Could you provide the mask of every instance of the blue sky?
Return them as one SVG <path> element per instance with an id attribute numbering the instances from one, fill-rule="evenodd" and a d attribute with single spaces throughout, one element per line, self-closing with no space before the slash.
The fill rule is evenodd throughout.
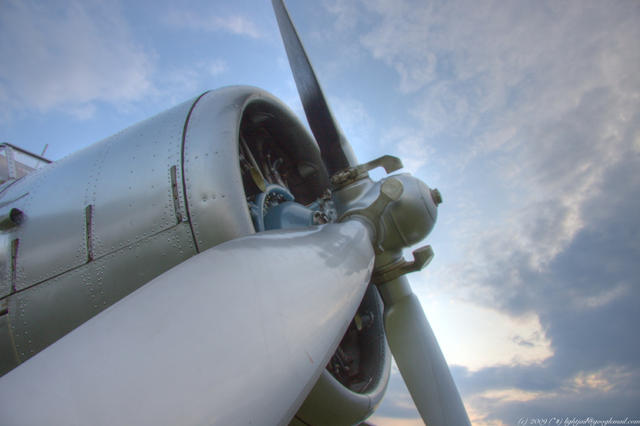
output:
<path id="1" fill-rule="evenodd" d="M 290 0 L 288 5 L 339 122 L 360 160 L 366 161 L 387 153 L 402 157 L 407 170 L 440 189 L 444 198 L 436 228 L 428 239 L 437 256 L 427 270 L 409 277 L 436 332 L 474 424 L 513 424 L 521 417 L 640 417 L 640 344 L 635 327 L 640 321 L 640 220 L 640 3 L 632 1 L 574 1 L 564 2 L 359 0 L 306 2 Z M 57 159 L 209 89 L 232 84 L 255 85 L 273 93 L 303 116 L 269 1 L 145 2 L 52 1 L 44 2 L 0 0 L 0 138 L 39 153 L 48 143 L 47 156 Z M 387 396 L 372 421 L 377 424 L 419 424 L 416 412 L 395 369 Z"/>

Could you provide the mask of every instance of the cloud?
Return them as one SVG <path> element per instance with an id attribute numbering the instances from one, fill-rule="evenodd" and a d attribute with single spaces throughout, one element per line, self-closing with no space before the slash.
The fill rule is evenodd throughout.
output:
<path id="1" fill-rule="evenodd" d="M 617 416 L 638 415 L 634 400 L 640 393 L 637 383 L 640 376 L 637 361 L 640 357 L 640 346 L 634 328 L 640 319 L 637 306 L 640 301 L 640 289 L 637 278 L 640 273 L 637 259 L 640 254 L 640 227 L 636 214 L 640 207 L 640 180 L 633 174 L 640 164 L 637 158 L 631 158 L 604 175 L 604 187 L 617 189 L 612 193 L 604 192 L 585 203 L 583 215 L 586 224 L 574 237 L 569 245 L 541 271 L 534 269 L 524 253 L 511 257 L 513 263 L 507 267 L 521 275 L 521 282 L 506 279 L 503 269 L 507 266 L 492 266 L 484 278 L 477 281 L 505 311 L 516 313 L 535 309 L 551 342 L 554 355 L 540 366 L 510 366 L 484 369 L 473 373 L 458 370 L 458 382 L 471 401 L 496 418 L 504 419 L 538 410 L 540 416 L 545 414 Z M 488 390 L 508 387 L 527 392 L 544 392 L 529 403 L 478 398 Z"/>
<path id="2" fill-rule="evenodd" d="M 534 418 L 559 419 L 563 425 L 566 418 L 592 419 L 639 419 L 640 412 L 633 401 L 640 395 L 632 382 L 638 379 L 638 371 L 625 370 L 618 367 L 610 367 L 598 371 L 578 374 L 561 383 L 556 390 L 541 392 L 524 392 L 518 389 L 504 389 L 476 394 L 470 399 L 477 412 L 480 419 L 488 424 L 503 422 L 507 424 L 515 424 L 521 418 Z"/>
<path id="3" fill-rule="evenodd" d="M 428 163 L 433 152 L 434 151 L 425 145 L 425 140 L 423 135 L 416 133 L 413 129 L 405 127 L 395 127 L 390 129 L 382 135 L 381 140 L 382 145 L 389 153 L 402 159 L 404 167 L 403 172 L 416 174 L 421 167 Z"/>
<path id="4" fill-rule="evenodd" d="M 383 425 L 396 424 L 400 425 L 405 424 L 423 424 L 415 407 L 400 373 L 394 361 L 392 361 L 391 372 L 389 381 L 385 395 L 375 413 L 368 421 L 375 425 Z"/>
<path id="5" fill-rule="evenodd" d="M 111 3 L 70 1 L 61 6 L 47 3 L 24 1 L 9 1 L 3 3 L 0 18 L 0 55 L 6 59 L 0 69 L 0 92 L 4 98 L 3 109 L 10 111 L 33 109 L 44 111 L 69 108 L 72 114 L 81 117 L 91 116 L 93 109 L 92 103 L 98 101 L 116 103 L 135 101 L 146 95 L 151 88 L 150 76 L 153 70 L 153 58 L 132 39 L 128 25 L 122 17 L 117 7 Z"/>
<path id="6" fill-rule="evenodd" d="M 373 120 L 366 107 L 362 102 L 351 97 L 343 95 L 339 96 L 330 96 L 325 93 L 332 108 L 332 115 L 336 118 L 341 129 L 349 129 L 345 136 L 357 154 L 359 161 L 363 163 L 374 158 L 375 148 L 372 142 L 374 139 L 374 127 L 372 124 Z"/>
<path id="7" fill-rule="evenodd" d="M 453 301 L 437 297 L 429 297 L 429 286 L 422 286 L 420 280 L 412 279 L 414 290 L 424 300 L 423 307 L 428 316 L 443 352 L 450 365 L 457 365 L 466 368 L 468 372 L 475 372 L 487 367 L 525 365 L 540 365 L 552 356 L 551 343 L 547 336 L 538 316 L 532 313 L 516 317 L 507 313 L 465 302 Z M 468 348 L 474 348 L 471 353 Z"/>
<path id="8" fill-rule="evenodd" d="M 224 75 L 228 72 L 228 65 L 226 61 L 220 58 L 212 60 L 201 60 L 192 62 L 167 65 L 163 70 L 163 72 L 156 75 L 154 79 L 155 87 L 151 94 L 156 101 L 162 104 L 176 104 L 183 101 L 189 96 L 194 96 L 200 93 L 203 87 L 210 85 L 212 80 Z"/>
<path id="9" fill-rule="evenodd" d="M 208 66 L 207 66 L 210 76 L 215 77 L 216 77 L 228 71 L 228 67 L 227 62 L 221 59 L 218 59 L 208 64 Z"/>
<path id="10" fill-rule="evenodd" d="M 264 37 L 263 33 L 255 23 L 247 17 L 236 14 L 223 14 L 218 11 L 211 11 L 200 13 L 196 13 L 184 10 L 174 10 L 166 16 L 166 22 L 169 26 L 197 31 L 214 32 L 224 32 L 236 35 L 246 36 L 250 38 L 257 39 Z"/>
<path id="11" fill-rule="evenodd" d="M 525 414 L 621 415 L 638 412 L 632 402 L 639 394 L 637 365 L 640 349 L 634 328 L 640 319 L 636 306 L 640 300 L 637 259 L 640 255 L 640 224 L 636 218 L 640 207 L 640 149 L 640 50 L 639 3 L 629 2 L 606 4 L 599 2 L 428 2 L 378 0 L 360 3 L 360 15 L 350 18 L 373 23 L 360 39 L 362 48 L 397 73 L 397 92 L 412 101 L 405 108 L 414 125 L 404 125 L 402 135 L 422 135 L 429 148 L 392 137 L 394 146 L 408 146 L 438 169 L 448 217 L 443 219 L 446 235 L 453 240 L 448 259 L 434 270 L 440 293 L 500 311 L 509 316 L 537 315 L 554 355 L 540 364 L 492 366 L 472 372 L 459 367 L 453 370 L 479 421 L 512 423 Z M 525 347 L 531 340 L 522 335 L 510 342 Z M 332 13 L 347 14 L 349 9 L 334 8 Z"/>

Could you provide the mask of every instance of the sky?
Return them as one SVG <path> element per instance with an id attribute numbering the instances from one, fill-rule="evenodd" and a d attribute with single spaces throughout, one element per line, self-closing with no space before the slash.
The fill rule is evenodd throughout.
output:
<path id="1" fill-rule="evenodd" d="M 288 5 L 336 117 L 362 163 L 388 153 L 402 158 L 407 170 L 444 194 L 437 225 L 427 240 L 437 254 L 426 270 L 409 277 L 436 334 L 474 425 L 513 425 L 523 418 L 640 418 L 640 343 L 636 329 L 640 321 L 640 38 L 640 1 L 534 1 L 289 0 Z M 58 159 L 209 89 L 236 84 L 257 86 L 275 94 L 305 121 L 269 1 L 133 2 L 0 0 L 0 139 L 40 154 L 47 144 L 46 157 Z M 370 421 L 378 425 L 422 424 L 394 365 L 386 397 Z"/>

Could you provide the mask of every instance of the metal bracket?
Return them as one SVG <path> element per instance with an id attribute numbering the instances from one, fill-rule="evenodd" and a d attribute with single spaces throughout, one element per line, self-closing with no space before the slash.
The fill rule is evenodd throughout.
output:
<path id="1" fill-rule="evenodd" d="M 369 171 L 378 167 L 383 167 L 387 174 L 395 171 L 401 169 L 403 165 L 400 159 L 390 155 L 385 155 L 363 164 L 352 167 L 338 172 L 331 177 L 331 182 L 335 190 L 366 177 Z"/>
<path id="2" fill-rule="evenodd" d="M 408 273 L 421 270 L 433 260 L 434 252 L 430 245 L 426 245 L 413 251 L 414 260 L 412 262 L 408 262 L 402 257 L 397 261 L 374 272 L 372 276 L 372 282 L 377 285 L 390 281 Z"/>
<path id="3" fill-rule="evenodd" d="M 362 209 L 356 209 L 348 211 L 341 216 L 338 221 L 341 222 L 354 215 L 363 217 L 375 227 L 376 235 L 376 240 L 375 249 L 377 253 L 383 252 L 380 246 L 383 235 L 383 231 L 380 224 L 382 215 L 388 204 L 399 199 L 402 194 L 404 189 L 402 183 L 398 180 L 394 178 L 389 178 L 384 181 L 380 187 L 380 192 L 376 200 L 367 207 Z"/>

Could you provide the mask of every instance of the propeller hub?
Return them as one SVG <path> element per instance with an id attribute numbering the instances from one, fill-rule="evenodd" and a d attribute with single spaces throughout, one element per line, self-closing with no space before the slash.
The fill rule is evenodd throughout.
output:
<path id="1" fill-rule="evenodd" d="M 404 271 L 416 270 L 428 262 L 432 256 L 430 249 L 419 249 L 420 258 L 416 257 L 416 262 L 406 263 L 402 257 L 402 250 L 423 240 L 433 228 L 437 218 L 437 207 L 443 200 L 438 190 L 429 188 L 425 183 L 409 174 L 396 174 L 373 183 L 365 170 L 382 165 L 380 159 L 350 169 L 357 177 L 334 192 L 334 199 L 341 221 L 345 220 L 349 217 L 356 217 L 366 222 L 372 230 L 372 239 L 376 253 L 376 269 L 386 277 L 389 270 Z M 361 169 L 361 173 L 354 172 Z M 333 178 L 335 184 L 338 179 Z"/>
<path id="2" fill-rule="evenodd" d="M 437 202 L 433 196 L 433 191 L 422 181 L 408 174 L 401 174 L 389 178 L 401 181 L 403 192 L 399 199 L 390 204 L 381 217 L 384 230 L 384 235 L 382 245 L 383 251 L 400 251 L 421 241 L 429 234 L 435 224 L 437 217 Z"/>

